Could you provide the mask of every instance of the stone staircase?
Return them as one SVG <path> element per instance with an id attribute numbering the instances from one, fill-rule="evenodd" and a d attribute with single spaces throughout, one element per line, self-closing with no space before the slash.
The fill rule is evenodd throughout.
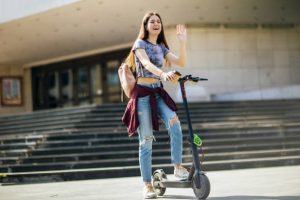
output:
<path id="1" fill-rule="evenodd" d="M 133 176 L 139 176 L 138 155 L 138 143 L 137 136 L 128 139 L 126 129 L 120 122 L 126 104 L 111 104 L 111 105 L 79 107 L 41 111 L 30 113 L 0 117 L 0 176 L 3 183 L 75 180 Z M 205 171 L 291 165 L 300 165 L 300 100 L 291 100 L 246 101 L 240 102 L 215 102 L 193 103 L 189 104 L 194 131 L 200 135 L 203 141 L 202 150 L 204 154 L 203 167 Z M 160 131 L 155 133 L 156 142 L 153 143 L 153 169 L 162 168 L 168 173 L 172 173 L 172 166 L 170 162 L 170 155 L 169 140 L 167 132 L 161 124 Z M 189 146 L 187 126 L 183 107 L 180 103 L 178 114 L 181 121 L 184 135 L 184 144 L 183 161 L 186 166 L 190 166 L 192 159 Z"/>

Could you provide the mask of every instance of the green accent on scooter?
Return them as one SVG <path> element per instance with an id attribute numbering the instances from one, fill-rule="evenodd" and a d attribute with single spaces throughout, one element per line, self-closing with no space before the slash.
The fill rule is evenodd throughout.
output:
<path id="1" fill-rule="evenodd" d="M 196 146 L 198 147 L 202 146 L 202 141 L 200 137 L 196 134 L 193 134 L 194 140 L 195 141 L 193 141 Z"/>

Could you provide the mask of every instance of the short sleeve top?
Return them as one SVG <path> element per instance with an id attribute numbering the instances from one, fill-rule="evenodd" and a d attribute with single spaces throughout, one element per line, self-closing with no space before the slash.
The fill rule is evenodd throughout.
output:
<path id="1" fill-rule="evenodd" d="M 166 45 L 162 44 L 155 44 L 148 42 L 150 41 L 139 39 L 137 39 L 134 44 L 133 49 L 134 52 L 137 49 L 144 49 L 149 58 L 150 62 L 154 64 L 156 67 L 161 68 L 163 67 L 164 60 L 166 55 L 169 53 L 169 49 L 164 46 Z M 142 66 L 137 57 L 135 55 L 135 61 L 136 67 L 137 77 L 142 77 L 155 78 L 159 79 L 160 77 L 152 73 Z"/>

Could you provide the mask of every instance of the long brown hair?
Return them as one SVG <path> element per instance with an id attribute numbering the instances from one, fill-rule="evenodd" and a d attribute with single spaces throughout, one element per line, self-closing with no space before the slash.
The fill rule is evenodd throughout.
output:
<path id="1" fill-rule="evenodd" d="M 161 23 L 161 31 L 158 36 L 157 40 L 157 44 L 162 44 L 167 48 L 169 49 L 169 47 L 166 40 L 164 32 L 163 24 L 161 18 L 159 14 L 155 12 L 148 12 L 143 18 L 139 33 L 137 39 L 141 39 L 144 40 L 148 39 L 149 35 L 149 31 L 146 28 L 149 20 L 151 16 L 155 15 L 160 19 Z M 135 71 L 136 66 L 135 63 L 133 50 L 133 46 L 129 54 L 125 60 L 125 63 L 129 66 L 130 66 L 132 71 Z"/>

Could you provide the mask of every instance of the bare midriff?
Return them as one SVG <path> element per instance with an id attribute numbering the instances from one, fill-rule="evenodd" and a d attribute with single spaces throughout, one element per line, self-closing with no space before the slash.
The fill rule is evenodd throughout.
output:
<path id="1" fill-rule="evenodd" d="M 138 77 L 137 83 L 140 84 L 151 84 L 160 82 L 160 80 L 155 78 L 140 77 Z"/>

